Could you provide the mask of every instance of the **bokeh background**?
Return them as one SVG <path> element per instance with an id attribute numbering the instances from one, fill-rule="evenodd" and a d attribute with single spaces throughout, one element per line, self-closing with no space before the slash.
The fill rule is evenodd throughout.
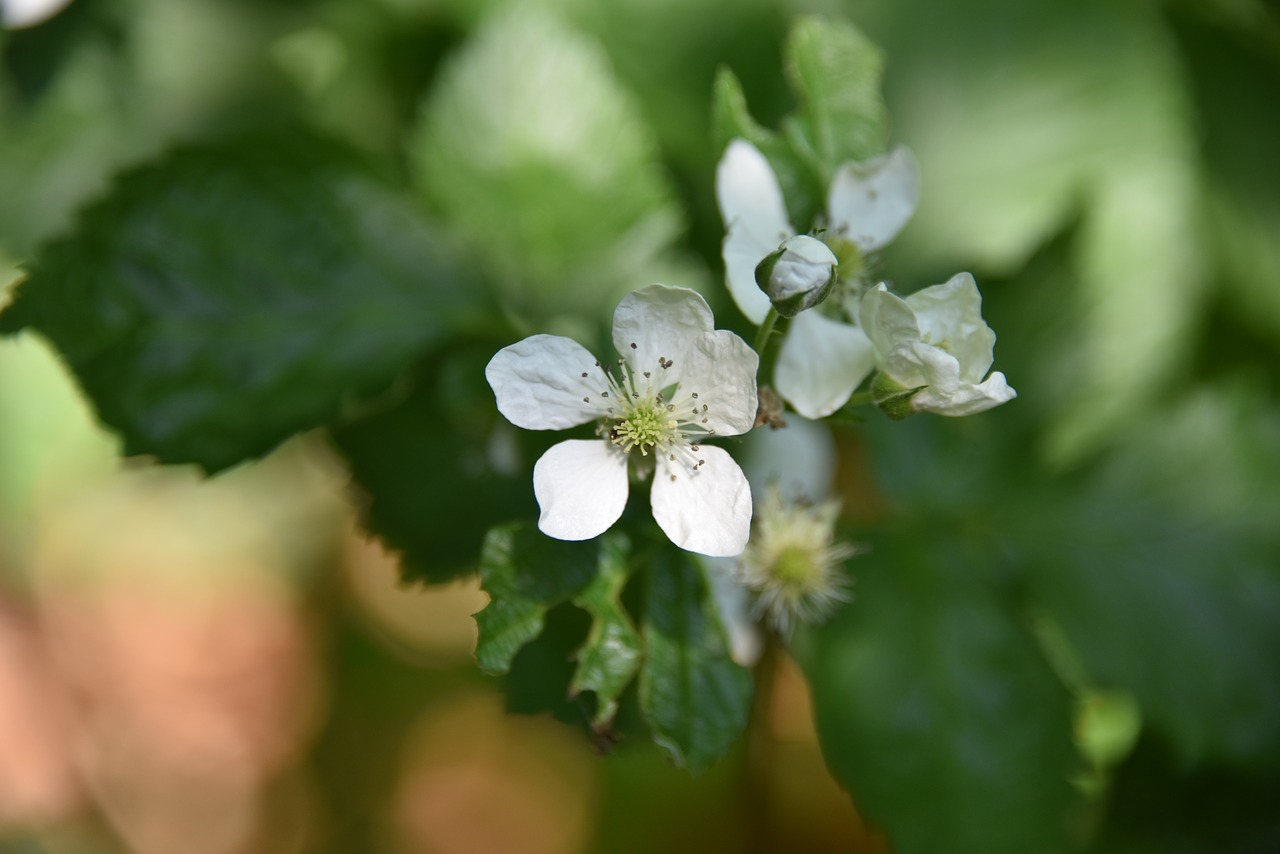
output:
<path id="1" fill-rule="evenodd" d="M 909 290 L 973 270 L 1017 402 L 965 425 L 908 424 L 891 437 L 882 419 L 837 434 L 847 522 L 870 536 L 898 504 L 954 518 L 970 505 L 1011 506 L 1008 564 L 1025 548 L 1033 572 L 1010 583 L 1032 588 L 1054 617 L 1025 616 L 1049 654 L 1066 646 L 1053 633 L 1100 638 L 1083 677 L 1067 652 L 1055 664 L 1081 702 L 1076 724 L 1093 811 L 1080 820 L 1079 844 L 1104 851 L 1280 851 L 1280 77 L 1280 6 L 1262 0 L 786 2 L 779 0 L 76 0 L 36 20 L 35 4 L 6 0 L 0 40 L 0 284 L 11 284 L 42 242 L 63 232 L 119 171 L 176 145 L 288 119 L 310 125 L 382 162 L 487 265 L 516 328 L 593 336 L 621 293 L 654 280 L 700 288 L 724 325 L 743 327 L 721 288 L 712 176 L 720 150 L 709 120 L 716 68 L 732 67 L 757 118 L 769 125 L 794 106 L 779 62 L 789 19 L 806 12 L 848 16 L 887 52 L 885 89 L 896 140 L 914 149 L 924 174 L 921 208 L 885 261 L 886 274 Z M 620 743 L 605 760 L 578 730 L 545 716 L 506 715 L 501 687 L 471 664 L 475 612 L 486 600 L 472 579 L 434 587 L 400 584 L 396 556 L 358 530 L 361 497 L 326 435 L 300 435 L 264 460 L 205 481 L 193 471 L 124 460 L 45 341 L 29 334 L 0 341 L 0 852 L 281 852 L 890 851 L 826 770 L 813 726 L 810 691 L 798 665 L 780 655 L 742 743 L 710 772 L 691 778 L 649 745 Z M 875 604 L 876 584 L 859 582 L 859 597 L 832 629 L 832 649 Z M 1063 564 L 1041 567 L 1034 556 L 1057 549 Z"/>

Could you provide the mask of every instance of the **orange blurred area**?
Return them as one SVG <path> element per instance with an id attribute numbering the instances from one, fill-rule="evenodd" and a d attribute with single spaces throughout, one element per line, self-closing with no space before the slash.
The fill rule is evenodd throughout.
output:
<path id="1" fill-rule="evenodd" d="M 25 338 L 0 354 L 0 737 L 0 851 L 67 851 L 79 854 L 277 854 L 290 851 L 439 852 L 738 851 L 756 834 L 768 850 L 796 843 L 809 851 L 882 851 L 824 768 L 810 720 L 807 686 L 790 659 L 776 658 L 776 676 L 744 746 L 702 777 L 691 777 L 638 737 L 601 759 L 583 731 L 549 719 L 505 714 L 500 686 L 474 667 L 475 613 L 488 602 L 475 577 L 436 587 L 401 584 L 397 556 L 361 531 L 348 492 L 348 476 L 319 435 L 295 439 L 266 459 L 205 480 L 189 469 L 116 462 L 113 442 L 98 430 L 64 373 L 41 343 Z"/>

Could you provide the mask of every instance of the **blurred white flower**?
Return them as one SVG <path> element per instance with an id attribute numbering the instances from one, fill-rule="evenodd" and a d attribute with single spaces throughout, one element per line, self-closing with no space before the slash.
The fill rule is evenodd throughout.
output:
<path id="1" fill-rule="evenodd" d="M 768 161 L 754 145 L 740 138 L 729 144 L 717 168 L 717 202 L 727 230 L 722 249 L 729 290 L 742 312 L 757 325 L 763 322 L 771 306 L 770 298 L 756 283 L 756 267 L 798 233 L 789 220 L 780 186 Z M 847 162 L 838 169 L 828 193 L 825 221 L 815 233 L 839 261 L 838 276 L 853 287 L 863 269 L 862 256 L 883 248 L 902 230 L 915 208 L 919 181 L 913 156 L 901 146 L 886 155 L 863 162 Z M 838 319 L 802 309 L 796 316 L 780 352 L 774 382 L 779 393 L 798 412 L 808 418 L 823 418 L 842 406 L 875 367 L 871 345 L 857 325 L 856 298 L 845 300 L 844 315 Z"/>
<path id="2" fill-rule="evenodd" d="M 858 552 L 854 545 L 835 540 L 834 527 L 841 506 L 835 499 L 816 504 L 802 500 L 786 501 L 777 487 L 768 491 L 757 513 L 752 538 L 737 564 L 737 577 L 741 584 L 755 594 L 755 614 L 761 616 L 785 639 L 798 623 L 823 622 L 840 603 L 849 600 L 848 581 L 842 570 L 843 563 Z"/>
<path id="3" fill-rule="evenodd" d="M 601 440 L 568 440 L 551 447 L 534 466 L 534 489 L 541 511 L 539 527 L 547 535 L 564 540 L 585 540 L 603 533 L 621 516 L 628 496 L 628 460 L 636 461 L 638 474 L 656 470 L 650 498 L 655 521 L 675 544 L 689 551 L 718 556 L 738 555 L 746 545 L 753 508 L 745 475 L 725 450 L 701 444 L 710 437 L 739 435 L 752 429 L 757 409 L 756 378 L 759 357 L 735 333 L 714 329 L 712 312 L 700 295 L 687 289 L 655 285 L 627 295 L 615 309 L 612 343 L 622 356 L 614 362 L 598 361 L 573 339 L 539 334 L 498 351 L 485 370 L 500 412 L 515 425 L 527 429 L 565 429 L 599 419 Z"/>
<path id="4" fill-rule="evenodd" d="M 971 415 L 992 408 L 1017 396 L 1000 371 L 986 375 L 992 364 L 995 334 L 981 317 L 981 297 L 971 274 L 962 272 L 943 284 L 928 287 L 903 299 L 888 292 L 883 285 L 864 294 L 860 311 L 861 324 L 872 342 L 881 374 L 875 390 L 884 410 L 893 417 L 904 417 L 917 410 L 951 416 Z"/>

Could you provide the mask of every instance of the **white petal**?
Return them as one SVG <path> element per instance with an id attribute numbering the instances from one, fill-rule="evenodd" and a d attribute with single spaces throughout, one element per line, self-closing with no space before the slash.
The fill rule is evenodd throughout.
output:
<path id="1" fill-rule="evenodd" d="M 627 456 L 608 442 L 601 440 L 567 440 L 549 448 L 535 464 L 533 476 L 535 494 L 541 510 L 538 528 L 549 536 L 564 540 L 586 540 L 602 534 L 622 515 L 628 496 Z"/>
<path id="2" fill-rule="evenodd" d="M 752 618 L 750 598 L 746 588 L 733 577 L 737 562 L 729 558 L 704 557 L 701 561 L 714 600 L 729 641 L 730 656 L 738 665 L 752 668 L 763 653 L 764 637 L 756 620 Z"/>
<path id="3" fill-rule="evenodd" d="M 741 554 L 748 540 L 752 511 L 752 501 L 748 483 L 738 464 L 723 449 L 703 445 L 697 455 L 706 462 L 692 473 L 683 466 L 660 460 L 651 492 L 651 504 L 655 521 L 673 542 L 682 549 L 707 555 L 725 557 Z"/>
<path id="4" fill-rule="evenodd" d="M 874 251 L 887 245 L 902 229 L 913 214 L 919 194 L 918 172 L 914 158 L 906 148 L 898 147 L 889 154 L 863 162 L 847 162 L 841 165 L 833 181 L 828 198 L 828 212 L 833 230 L 844 235 L 864 252 Z"/>
<path id="5" fill-rule="evenodd" d="M 731 141 L 717 167 L 716 180 L 717 200 L 726 231 L 722 252 L 730 292 L 742 312 L 755 324 L 761 324 L 770 309 L 769 298 L 756 286 L 755 267 L 795 232 L 788 219 L 784 198 L 776 177 L 768 161 L 753 144 L 741 139 Z"/>
<path id="6" fill-rule="evenodd" d="M 830 431 L 824 424 L 796 415 L 787 415 L 784 429 L 755 429 L 744 438 L 742 450 L 737 456 L 752 488 L 757 505 L 764 500 L 768 488 L 776 488 L 785 496 L 803 496 L 815 502 L 831 494 L 836 461 L 836 447 Z"/>
<path id="7" fill-rule="evenodd" d="M 500 350 L 487 365 L 485 375 L 495 394 L 497 408 L 512 423 L 527 430 L 564 429 L 582 424 L 600 416 L 604 408 L 595 402 L 608 387 L 594 356 L 572 339 L 539 333 Z"/>
<path id="8" fill-rule="evenodd" d="M 711 310 L 701 295 L 691 289 L 658 285 L 653 285 L 629 294 L 622 299 L 614 313 L 612 333 L 614 345 L 636 370 L 659 370 L 659 359 L 672 360 L 673 366 L 666 370 L 663 385 L 678 382 L 686 367 L 684 354 L 692 345 L 693 340 L 713 330 L 714 320 Z"/>
<path id="9" fill-rule="evenodd" d="M 929 394 L 930 390 L 926 389 L 912 398 L 912 403 L 916 409 L 949 416 L 965 416 L 985 411 L 1010 400 L 1017 396 L 1016 391 L 1009 386 L 1005 377 L 1001 372 L 993 372 L 981 385 L 963 384 L 949 398 L 941 399 Z"/>
<path id="10" fill-rule="evenodd" d="M 961 378 L 970 383 L 979 383 L 991 367 L 996 336 L 981 317 L 981 296 L 973 277 L 968 273 L 959 273 L 946 283 L 925 288 L 907 297 L 905 302 L 914 312 L 921 336 L 927 341 L 936 345 L 943 346 L 959 360 L 961 367 Z"/>
<path id="11" fill-rule="evenodd" d="M 699 404 L 707 407 L 703 415 L 707 420 L 706 426 L 722 436 L 738 435 L 752 430 L 757 413 L 757 375 L 759 357 L 739 336 L 726 330 L 719 330 L 699 337 L 685 356 L 686 369 L 681 380 L 681 397 L 697 392 Z"/>
<path id="12" fill-rule="evenodd" d="M 888 292 L 883 284 L 866 292 L 862 297 L 859 310 L 859 324 L 871 341 L 878 355 L 882 359 L 898 347 L 911 344 L 920 340 L 920 332 L 914 313 L 904 300 Z"/>
<path id="13" fill-rule="evenodd" d="M 814 419 L 828 416 L 846 403 L 853 392 L 871 372 L 875 365 L 875 353 L 869 338 L 857 327 L 828 318 L 815 311 L 808 311 L 795 316 L 782 345 L 774 375 L 777 391 L 801 415 Z"/>

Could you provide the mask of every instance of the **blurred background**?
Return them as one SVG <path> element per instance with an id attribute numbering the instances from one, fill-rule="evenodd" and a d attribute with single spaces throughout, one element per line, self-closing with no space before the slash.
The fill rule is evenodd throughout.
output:
<path id="1" fill-rule="evenodd" d="M 1055 666 L 1082 701 L 1077 730 L 1096 809 L 1081 821 L 1083 846 L 1110 851 L 1280 851 L 1280 94 L 1280 5 L 1262 0 L 873 2 L 609 0 L 0 0 L 0 285 L 12 285 L 42 242 L 66 231 L 80 206 L 106 192 L 113 175 L 179 144 L 284 120 L 304 122 L 381 162 L 487 266 L 515 328 L 594 336 L 621 293 L 655 280 L 699 288 L 723 325 L 745 329 L 722 288 L 712 176 L 720 151 L 709 121 L 714 72 L 726 64 L 741 78 L 754 116 L 768 126 L 794 106 L 780 63 L 789 19 L 805 11 L 847 16 L 884 49 L 893 138 L 916 151 L 924 187 L 919 213 L 886 258 L 885 273 L 906 291 L 973 270 L 1017 402 L 972 424 L 911 426 L 891 440 L 881 419 L 836 434 L 848 526 L 868 537 L 899 507 L 1023 506 L 1000 564 L 1049 604 L 1054 621 L 1028 616 L 1052 656 L 1057 625 L 1077 644 L 1095 628 L 1112 643 L 1084 656 L 1098 685 L 1075 673 L 1069 652 Z M 396 556 L 359 530 L 360 497 L 328 436 L 311 434 L 208 482 L 191 470 L 122 459 L 47 342 L 28 334 L 0 341 L 0 852 L 283 852 L 890 851 L 824 767 L 805 676 L 785 654 L 774 664 L 744 741 L 710 772 L 694 777 L 669 765 L 652 745 L 620 743 L 605 761 L 579 731 L 544 716 L 506 715 L 500 686 L 473 666 L 474 614 L 487 601 L 474 579 L 433 586 L 400 583 Z M 1102 623 L 1050 568 L 1035 579 L 1040 543 L 1093 543 L 1065 561 L 1112 607 Z M 831 647 L 875 600 L 870 583 L 833 629 Z M 1111 578 L 1124 578 L 1129 598 L 1104 595 Z"/>

